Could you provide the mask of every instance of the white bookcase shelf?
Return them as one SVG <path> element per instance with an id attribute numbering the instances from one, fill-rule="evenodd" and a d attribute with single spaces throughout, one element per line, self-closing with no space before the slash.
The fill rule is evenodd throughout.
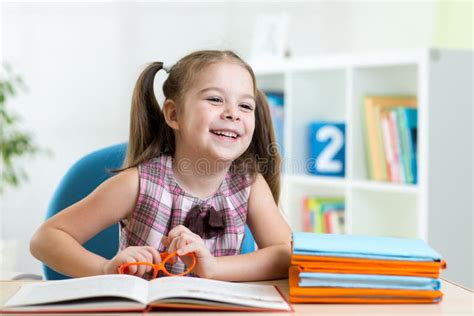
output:
<path id="1" fill-rule="evenodd" d="M 290 59 L 270 63 L 253 65 L 259 88 L 266 90 L 278 90 L 284 92 L 284 172 L 280 204 L 294 231 L 302 229 L 303 196 L 343 196 L 346 203 L 345 233 L 423 238 L 446 257 L 448 263 L 463 266 L 464 271 L 457 270 L 451 273 L 451 278 L 467 285 L 473 286 L 472 270 L 465 272 L 473 266 L 472 250 L 472 94 L 473 51 L 424 49 L 411 51 L 395 51 L 382 53 Z M 370 180 L 367 168 L 362 102 L 364 95 L 416 95 L 418 99 L 418 183 L 405 185 Z M 344 122 L 346 126 L 346 175 L 342 178 L 313 176 L 307 173 L 306 163 L 309 157 L 307 131 L 309 123 L 316 120 Z M 458 250 L 452 244 L 460 245 L 465 251 Z"/>

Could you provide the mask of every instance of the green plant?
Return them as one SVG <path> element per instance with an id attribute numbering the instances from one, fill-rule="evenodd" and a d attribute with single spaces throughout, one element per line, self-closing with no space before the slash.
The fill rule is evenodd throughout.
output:
<path id="1" fill-rule="evenodd" d="M 21 90 L 25 91 L 26 88 L 20 76 L 14 74 L 9 66 L 6 64 L 1 68 L 0 81 L 0 194 L 9 186 L 14 187 L 18 186 L 22 180 L 26 180 L 27 176 L 25 171 L 15 163 L 20 157 L 27 156 L 32 156 L 38 153 L 40 149 L 34 142 L 31 133 L 21 130 L 18 125 L 20 121 L 20 117 L 7 108 L 7 101 L 14 97 Z"/>

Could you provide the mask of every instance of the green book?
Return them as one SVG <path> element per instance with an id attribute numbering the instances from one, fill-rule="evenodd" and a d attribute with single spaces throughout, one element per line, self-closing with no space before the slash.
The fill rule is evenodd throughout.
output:
<path id="1" fill-rule="evenodd" d="M 409 142 L 408 136 L 409 130 L 407 124 L 405 112 L 407 110 L 404 108 L 396 108 L 397 121 L 400 134 L 401 149 L 401 155 L 400 155 L 403 171 L 406 176 L 405 179 L 405 183 L 414 183 L 414 179 L 411 168 L 411 164 Z"/>

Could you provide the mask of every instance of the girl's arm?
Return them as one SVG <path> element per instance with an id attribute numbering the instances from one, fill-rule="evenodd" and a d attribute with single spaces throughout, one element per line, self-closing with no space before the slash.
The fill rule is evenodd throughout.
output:
<path id="1" fill-rule="evenodd" d="M 287 276 L 290 263 L 291 231 L 274 200 L 269 187 L 264 178 L 259 173 L 251 188 L 248 210 L 247 223 L 254 237 L 259 249 L 253 252 L 236 256 L 213 257 L 200 237 L 181 225 L 172 229 L 162 241 L 171 251 L 178 250 L 178 256 L 194 251 L 198 260 L 195 271 L 200 277 L 230 281 L 254 281 L 281 278 Z M 187 258 L 183 257 L 183 261 L 189 265 Z"/>
<path id="2" fill-rule="evenodd" d="M 33 236 L 30 243 L 30 250 L 33 255 L 53 269 L 61 273 L 74 277 L 80 277 L 108 273 L 104 269 L 109 260 L 86 250 L 82 245 L 99 232 L 127 217 L 134 209 L 138 195 L 139 187 L 138 170 L 134 167 L 116 175 L 104 182 L 85 198 L 58 213 L 42 224 Z M 143 257 L 145 252 L 143 249 L 131 249 L 127 253 L 128 257 Z M 156 250 L 152 258 L 159 257 Z M 154 250 L 146 250 L 150 253 Z"/>
<path id="3" fill-rule="evenodd" d="M 291 229 L 282 215 L 274 200 L 270 189 L 267 183 L 261 174 L 258 174 L 251 188 L 248 208 L 247 223 L 253 235 L 259 249 L 253 252 L 237 256 L 216 257 L 217 267 L 213 272 L 212 279 L 235 281 L 252 281 L 281 278 L 287 276 L 290 263 L 291 243 Z"/>

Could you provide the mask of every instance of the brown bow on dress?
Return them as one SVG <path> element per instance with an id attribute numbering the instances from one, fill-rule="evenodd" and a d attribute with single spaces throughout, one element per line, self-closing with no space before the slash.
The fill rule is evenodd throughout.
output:
<path id="1" fill-rule="evenodd" d="M 225 227 L 222 212 L 216 211 L 214 207 L 210 206 L 211 207 L 200 205 L 194 205 L 188 213 L 184 221 L 184 225 L 197 235 L 204 239 L 209 239 L 217 236 L 223 233 Z"/>

